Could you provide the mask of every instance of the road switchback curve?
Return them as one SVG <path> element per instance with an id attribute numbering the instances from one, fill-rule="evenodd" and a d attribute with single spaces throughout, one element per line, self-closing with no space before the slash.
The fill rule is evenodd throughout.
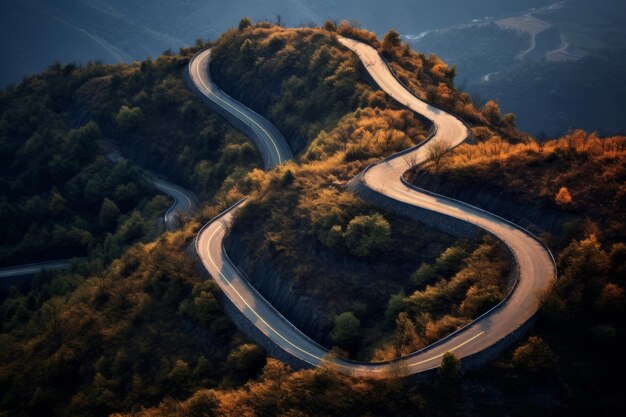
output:
<path id="1" fill-rule="evenodd" d="M 196 250 L 201 262 L 232 304 L 273 344 L 302 364 L 316 366 L 330 362 L 342 372 L 351 375 L 378 378 L 419 374 L 437 368 L 445 352 L 452 352 L 463 360 L 474 356 L 494 346 L 518 330 L 533 317 L 539 308 L 538 294 L 550 287 L 556 278 L 556 270 L 552 254 L 538 239 L 523 229 L 495 215 L 458 201 L 417 189 L 404 182 L 402 176 L 409 160 L 415 165 L 428 160 L 428 146 L 439 143 L 452 148 L 463 142 L 469 134 L 466 126 L 457 118 L 422 101 L 409 91 L 396 79 L 379 53 L 372 47 L 356 40 L 339 37 L 341 43 L 356 54 L 379 87 L 403 105 L 432 121 L 436 130 L 426 143 L 391 156 L 369 167 L 362 174 L 362 180 L 369 188 L 399 202 L 437 212 L 475 225 L 498 237 L 509 247 L 517 262 L 518 278 L 515 286 L 501 303 L 463 328 L 419 351 L 393 361 L 377 363 L 360 362 L 328 357 L 328 350 L 306 336 L 285 318 L 254 289 L 230 260 L 223 247 L 223 240 L 236 212 L 246 201 L 240 202 L 204 226 L 196 237 Z M 188 69 L 193 88 L 204 101 L 209 100 L 211 105 L 219 107 L 252 129 L 251 138 L 261 152 L 268 170 L 292 157 L 284 137 L 264 118 L 228 96 L 215 85 L 210 75 L 211 49 L 199 53 L 190 61 Z"/>

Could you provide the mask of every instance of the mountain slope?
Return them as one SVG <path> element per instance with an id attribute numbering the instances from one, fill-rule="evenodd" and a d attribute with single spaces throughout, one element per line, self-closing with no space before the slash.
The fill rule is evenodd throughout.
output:
<path id="1" fill-rule="evenodd" d="M 440 415 L 463 414 L 492 415 L 616 414 L 624 400 L 618 383 L 625 335 L 621 315 L 623 307 L 624 244 L 601 241 L 580 231 L 572 242 L 565 242 L 558 260 L 563 279 L 553 297 L 546 299 L 533 336 L 499 356 L 486 369 L 476 372 L 459 371 L 453 358 L 446 357 L 446 367 L 433 382 L 409 383 L 399 380 L 380 382 L 344 377 L 331 367 L 296 372 L 271 359 L 263 369 L 264 353 L 238 336 L 214 300 L 221 293 L 201 282 L 181 251 L 200 224 L 192 221 L 182 232 L 171 233 L 150 244 L 134 247 L 108 268 L 97 273 L 75 269 L 56 276 L 42 275 L 34 281 L 35 291 L 23 294 L 13 290 L 1 306 L 0 365 L 1 415 L 107 415 L 114 412 L 169 416 L 203 414 L 234 415 Z M 334 177 L 329 197 L 311 219 L 324 220 L 307 240 L 317 246 L 338 243 L 331 251 L 352 256 L 364 249 L 349 234 L 342 213 L 332 209 L 343 183 L 381 155 L 423 140 L 424 126 L 409 113 L 367 89 L 359 105 L 371 108 L 355 111 L 316 137 L 303 140 L 311 149 L 300 156 L 308 171 L 302 172 L 293 164 L 276 173 L 244 175 L 254 158 L 241 140 L 183 90 L 180 70 L 193 51 L 185 50 L 182 55 L 172 55 L 130 66 L 91 66 L 87 69 L 67 67 L 56 76 L 86 81 L 75 97 L 98 122 L 104 132 L 139 159 L 149 147 L 154 166 L 165 166 L 210 196 L 215 195 L 218 206 L 205 205 L 198 219 L 205 221 L 244 193 L 267 191 L 269 197 L 274 187 L 288 193 L 306 178 L 302 193 L 314 189 L 321 174 Z M 449 109 L 460 110 L 477 126 L 472 130 L 478 145 L 469 152 L 498 152 L 526 141 L 528 155 L 534 155 L 541 146 L 515 130 L 513 118 L 501 115 L 493 102 L 478 110 L 468 97 L 450 88 L 451 71 L 437 59 L 421 57 L 393 41 L 386 54 L 396 72 L 416 93 Z M 456 247 L 446 256 L 427 265 L 412 274 L 415 285 L 423 278 L 452 283 L 462 250 Z M 410 327 L 421 323 L 401 320 L 393 340 L 399 344 L 416 340 Z M 219 193 L 201 179 L 219 181 L 235 161 L 238 165 Z M 154 130 L 137 123 L 135 106 L 141 108 Z M 529 165 L 516 165 L 523 181 L 538 161 L 532 159 Z M 67 103 L 60 91 L 51 91 L 50 100 L 57 105 Z M 552 151 L 542 164 L 558 163 L 561 154 Z M 514 192 L 529 193 L 518 181 L 509 185 Z M 368 135 L 379 130 L 403 132 L 388 136 Z M 393 306 L 403 308 L 406 297 L 396 296 Z M 585 209 L 585 193 L 572 192 Z M 335 225 L 334 241 L 322 232 Z M 40 77 L 34 77 L 25 87 L 41 85 Z M 385 228 L 376 213 L 370 212 L 375 224 Z M 473 263 L 475 271 L 490 270 L 481 263 Z M 495 153 L 487 168 L 503 160 Z M 605 155 L 619 165 L 619 153 Z M 385 279 L 391 273 L 385 269 L 380 275 Z M 365 249 L 384 250 L 376 244 Z M 355 303 L 353 315 L 363 308 Z M 301 231 L 301 223 L 288 231 Z M 169 136 L 172 130 L 180 131 L 181 135 Z"/>

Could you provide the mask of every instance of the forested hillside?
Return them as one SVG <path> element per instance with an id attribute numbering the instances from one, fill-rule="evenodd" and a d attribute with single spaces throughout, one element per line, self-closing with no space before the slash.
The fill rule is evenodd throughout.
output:
<path id="1" fill-rule="evenodd" d="M 110 162 L 100 148 L 103 140 L 102 131 L 97 123 L 88 119 L 80 120 L 70 117 L 69 97 L 76 89 L 73 69 L 54 66 L 42 75 L 34 78 L 17 87 L 1 92 L 0 153 L 0 215 L 6 222 L 0 233 L 0 266 L 86 255 L 95 250 L 102 252 L 102 257 L 118 256 L 122 248 L 156 230 L 157 218 L 168 205 L 168 200 L 163 196 L 156 196 L 157 192 L 147 181 L 138 167 L 129 162 Z"/>
<path id="2" fill-rule="evenodd" d="M 364 360 L 387 360 L 414 351 L 462 326 L 501 300 L 506 289 L 509 264 L 506 253 L 493 242 L 481 246 L 459 241 L 410 219 L 383 211 L 348 192 L 347 183 L 369 163 L 423 141 L 428 134 L 427 125 L 372 86 L 355 55 L 340 46 L 333 33 L 359 38 L 379 47 L 402 77 L 411 78 L 410 84 L 439 105 L 455 108 L 482 124 L 487 124 L 486 118 L 472 103 L 470 98 L 453 90 L 454 71 L 435 56 L 426 57 L 409 50 L 392 30 L 382 43 L 371 33 L 342 22 L 338 27 L 329 21 L 323 29 L 286 30 L 275 26 L 252 26 L 244 19 L 237 30 L 229 31 L 216 41 L 214 66 L 216 77 L 225 90 L 272 120 L 300 154 L 300 165 L 289 165 L 270 175 L 255 172 L 243 182 L 242 195 L 253 194 L 235 222 L 227 246 L 260 292 L 287 317 L 313 338 L 328 347 L 337 346 L 344 350 L 341 354 Z M 479 280 L 476 270 L 491 268 L 494 276 Z M 506 124 L 510 136 L 516 141 L 521 135 Z"/>
<path id="3" fill-rule="evenodd" d="M 255 149 L 242 134 L 233 129 L 202 105 L 184 85 L 181 74 L 193 53 L 204 46 L 201 42 L 193 48 L 183 48 L 178 54 L 168 53 L 154 60 L 111 66 L 94 65 L 91 74 L 72 90 L 74 114 L 80 119 L 89 117 L 100 125 L 104 135 L 114 143 L 126 157 L 142 165 L 198 192 L 201 197 L 211 197 L 231 174 L 239 177 L 257 164 L 259 159 Z"/>
<path id="4" fill-rule="evenodd" d="M 497 187 L 489 188 L 487 184 L 505 181 L 514 201 L 525 200 L 528 205 L 550 206 L 566 213 L 566 227 L 559 234 L 550 229 L 534 228 L 556 250 L 561 277 L 553 295 L 544 294 L 544 308 L 536 334 L 510 352 L 487 371 L 477 373 L 463 385 L 465 390 L 477 390 L 476 384 L 494 388 L 495 380 L 502 387 L 473 404 L 478 409 L 505 394 L 513 403 L 529 396 L 541 377 L 541 389 L 557 393 L 550 395 L 551 406 L 536 398 L 531 407 L 541 415 L 554 407 L 571 411 L 567 404 L 575 404 L 578 413 L 595 403 L 605 410 L 618 393 L 603 382 L 616 374 L 601 358 L 600 351 L 623 344 L 623 327 L 616 313 L 624 308 L 624 294 L 618 271 L 623 268 L 622 221 L 623 209 L 619 203 L 623 160 L 621 139 L 599 139 L 576 131 L 558 142 L 536 143 L 531 137 L 518 131 L 514 114 L 501 114 L 497 103 L 490 101 L 478 109 L 469 96 L 454 89 L 455 70 L 434 56 L 418 55 L 403 45 L 393 31 L 381 42 L 368 32 L 345 25 L 326 24 L 326 29 L 365 41 L 379 48 L 401 80 L 421 97 L 463 117 L 472 127 L 472 142 L 449 154 L 457 163 L 456 175 L 447 158 L 433 160 L 429 165 L 431 172 L 460 187 L 467 186 L 466 176 L 495 196 L 506 198 Z M 359 171 L 350 168 L 357 164 L 362 170 L 373 155 L 380 157 L 401 147 L 378 148 L 394 135 L 383 133 L 395 125 L 378 120 L 396 105 L 376 91 L 370 97 L 380 94 L 382 101 L 360 100 L 362 109 L 343 117 L 333 130 L 323 129 L 300 155 L 300 166 L 288 166 L 268 178 L 258 173 L 251 176 L 253 186 L 243 190 L 253 192 L 252 200 L 236 221 L 231 237 L 238 237 L 237 249 L 254 248 L 248 255 L 247 272 L 255 281 L 255 268 L 276 265 L 290 290 L 310 298 L 318 297 L 326 309 L 349 293 L 346 289 L 358 281 L 337 273 L 345 265 L 358 269 L 359 248 L 351 247 L 351 222 L 364 224 L 360 241 L 375 244 L 366 248 L 389 257 L 384 244 L 389 230 L 395 242 L 410 242 L 392 233 L 398 229 L 389 213 L 350 213 L 350 200 L 342 196 L 344 184 Z M 375 354 L 376 359 L 391 358 L 446 333 L 463 323 L 463 314 L 476 314 L 502 297 L 501 279 L 506 273 L 506 265 L 488 241 L 475 250 L 455 244 L 435 261 L 417 265 L 403 293 L 392 294 L 386 307 L 387 319 L 395 317 L 393 336 Z M 283 102 L 294 103 L 295 112 L 307 107 L 313 85 L 295 97 L 288 85 L 284 67 L 265 66 L 262 58 L 244 69 L 226 53 L 215 60 L 234 67 L 233 72 L 264 86 L 264 96 L 274 97 L 269 106 L 243 93 L 239 98 L 280 125 L 289 115 L 276 112 Z M 354 348 L 355 336 L 367 334 L 360 326 L 368 323 L 368 303 L 349 306 L 329 324 L 330 340 L 356 355 L 363 354 Z M 244 25 L 216 42 L 233 42 L 241 48 L 252 47 L 260 57 L 267 57 L 267 48 L 275 41 L 275 55 L 285 58 L 294 52 L 279 40 L 254 42 L 262 31 L 270 39 L 293 39 L 298 44 L 298 35 L 264 27 L 253 29 Z M 224 405 L 235 395 L 253 395 L 248 406 L 259 413 L 261 386 L 251 385 L 241 392 L 215 394 L 213 406 L 225 413 Z M 291 406 L 306 413 L 318 408 L 276 400 L 272 404 L 286 411 Z M 586 349 L 598 352 L 593 371 L 583 367 Z M 220 81 L 231 87 L 242 81 L 225 73 Z M 465 283 L 476 272 L 481 276 L 477 288 Z M 459 303 L 450 317 L 438 307 L 453 305 Z M 448 254 L 453 272 L 441 273 Z M 579 281 L 589 274 L 599 277 L 591 284 Z M 384 282 L 396 274 L 393 267 L 387 266 Z M 599 399 L 594 399 L 593 386 L 604 387 Z M 461 301 L 450 290 L 464 288 Z M 510 407 L 502 405 L 498 411 L 515 414 Z M 575 392 L 574 397 L 559 394 L 561 389 Z M 376 123 L 376 130 L 367 134 L 368 123 Z M 261 232 L 244 225 L 263 224 Z M 517 163 L 516 155 L 528 157 L 526 163 Z M 295 129 L 286 136 L 289 141 L 299 134 Z M 366 300 L 358 293 L 344 298 Z M 496 279 L 483 276 L 485 271 L 493 272 Z M 587 339 L 584 347 L 573 340 Z M 367 80 L 362 68 L 358 79 Z M 508 150 L 520 149 L 508 158 Z M 306 29 L 299 36 L 312 36 Z M 331 74 L 322 82 L 334 80 Z M 338 288 L 341 282 L 352 283 Z"/>
<path id="5" fill-rule="evenodd" d="M 577 130 L 557 139 L 543 141 L 529 140 L 523 143 L 513 144 L 497 135 L 491 136 L 474 144 L 463 144 L 445 155 L 436 167 L 432 162 L 404 175 L 419 184 L 437 187 L 447 183 L 458 189 L 471 189 L 476 195 L 483 189 L 521 206 L 537 206 L 568 220 L 561 229 L 553 230 L 552 242 L 556 246 L 564 246 L 570 239 L 592 234 L 604 241 L 613 243 L 626 240 L 626 188 L 624 184 L 626 169 L 624 162 L 626 155 L 626 137 L 620 136 L 601 138 L 596 134 Z M 538 220 L 527 216 L 523 221 L 532 223 Z M 482 135 L 479 129 L 475 129 L 476 136 Z"/>
<path id="6" fill-rule="evenodd" d="M 46 71 L 0 93 L 0 144 L 2 151 L 0 214 L 13 221 L 1 231 L 0 264 L 4 265 L 86 255 L 97 249 L 107 261 L 119 255 L 122 248 L 156 228 L 157 218 L 169 205 L 165 197 L 153 198 L 156 193 L 135 163 L 194 189 L 203 197 L 212 197 L 228 177 L 237 178 L 259 163 L 258 153 L 244 137 L 201 105 L 183 85 L 180 72 L 192 54 L 192 49 L 183 49 L 179 55 L 164 55 L 155 61 L 111 66 L 94 63 L 84 67 L 53 65 Z M 123 161 L 113 162 L 107 156 L 113 146 L 134 162 Z"/>
<path id="7" fill-rule="evenodd" d="M 104 271 L 93 273 L 77 270 L 39 277 L 26 295 L 14 290 L 0 307 L 2 322 L 0 338 L 0 384 L 3 388 L 0 398 L 0 415 L 104 416 L 114 411 L 138 409 L 142 406 L 155 405 L 166 397 L 185 398 L 200 388 L 233 385 L 255 375 L 265 361 L 265 354 L 259 347 L 247 344 L 222 311 L 215 298 L 216 288 L 211 281 L 201 281 L 192 262 L 183 252 L 191 236 L 191 227 L 184 232 L 170 233 L 153 242 L 132 247 Z"/>
<path id="8" fill-rule="evenodd" d="M 138 188 L 142 180 L 138 166 L 110 162 L 102 155 L 113 146 L 133 162 L 193 187 L 207 201 L 195 217 L 175 231 L 130 247 L 109 264 L 104 252 L 92 251 L 93 264 L 76 266 L 65 272 L 38 275 L 27 293 L 12 289 L 0 307 L 0 416 L 54 415 L 75 416 L 136 415 L 140 416 L 473 415 L 615 415 L 624 403 L 618 381 L 625 339 L 623 322 L 626 251 L 623 234 L 623 138 L 600 139 L 577 131 L 561 139 L 541 144 L 516 129 L 514 115 L 501 115 L 495 101 L 480 107 L 454 86 L 455 70 L 436 57 L 413 52 L 392 30 L 382 40 L 345 22 L 297 30 L 245 19 L 215 42 L 213 73 L 223 89 L 274 122 L 282 130 L 298 158 L 267 173 L 257 169 L 259 157 L 250 143 L 202 105 L 183 86 L 181 69 L 203 44 L 139 63 L 118 65 L 56 66 L 2 93 L 2 146 L 24 172 L 24 183 L 38 184 L 34 172 L 49 186 L 38 191 L 48 211 L 52 206 L 56 154 L 66 179 L 56 187 L 69 214 L 100 220 L 105 197 L 117 205 L 115 190 L 127 182 L 131 172 Z M 201 279 L 185 249 L 203 222 L 246 194 L 250 200 L 235 220 L 228 244 L 237 245 L 241 265 L 255 285 L 257 265 L 276 269 L 275 281 L 312 316 L 324 318 L 321 341 L 337 348 L 330 354 L 382 361 L 404 355 L 460 327 L 503 298 L 513 265 L 509 254 L 490 236 L 464 242 L 364 201 L 350 192 L 350 180 L 373 161 L 426 140 L 430 126 L 377 89 L 357 59 L 337 42 L 335 34 L 362 39 L 378 48 L 401 80 L 422 98 L 462 116 L 473 130 L 471 141 L 407 174 L 408 179 L 436 188 L 439 181 L 501 197 L 506 189 L 522 204 L 565 213 L 568 221 L 575 219 L 562 233 L 534 226 L 555 251 L 560 276 L 554 292 L 542 295 L 542 309 L 532 332 L 481 370 L 466 372 L 452 353 L 445 355 L 435 378 L 424 381 L 355 379 L 341 374 L 331 364 L 314 370 L 292 370 L 241 335 L 219 305 L 217 285 Z M 69 198 L 74 176 L 84 202 L 92 179 L 101 201 L 83 215 Z M 25 153 L 31 140 L 47 153 L 46 164 L 31 164 Z M 88 155 L 86 167 L 73 165 L 71 155 Z M 143 198 L 126 210 L 157 206 Z M 40 133 L 23 130 L 24 126 L 40 126 Z M 36 113 L 42 103 L 56 110 Z M 42 138 L 58 145 L 51 151 Z M 43 115 L 31 123 L 31 113 Z M 41 92 L 29 99 L 31 89 Z"/>
<path id="9" fill-rule="evenodd" d="M 624 277 L 626 270 L 626 221 L 625 180 L 626 138 L 621 136 L 604 138 L 578 130 L 558 139 L 539 142 L 532 140 L 523 143 L 513 144 L 496 135 L 474 144 L 463 144 L 445 155 L 438 164 L 430 163 L 404 175 L 415 184 L 480 206 L 526 225 L 542 236 L 557 254 L 559 276 L 554 291 L 541 295 L 542 310 L 537 331 L 554 349 L 560 358 L 559 374 L 580 400 L 606 408 L 617 394 L 612 383 L 619 374 L 606 358 L 616 358 L 626 342 L 623 315 L 626 304 Z M 545 218 L 557 219 L 549 228 L 541 228 Z"/>
<path id="10" fill-rule="evenodd" d="M 147 179 L 145 168 L 194 188 L 203 198 L 214 197 L 217 203 L 206 206 L 197 214 L 202 218 L 210 217 L 223 208 L 234 179 L 258 165 L 258 154 L 247 139 L 205 108 L 183 87 L 182 70 L 193 53 L 193 48 L 140 63 L 119 65 L 55 66 L 1 93 L 0 143 L 2 148 L 1 211 L 8 227 L 3 228 L 2 263 L 45 260 L 57 256 L 88 256 L 87 261 L 72 266 L 68 271 L 38 274 L 23 293 L 14 288 L 2 296 L 0 333 L 0 415 L 107 415 L 112 411 L 129 410 L 161 401 L 166 395 L 183 398 L 206 385 L 237 384 L 262 367 L 265 355 L 258 347 L 246 344 L 216 303 L 213 284 L 201 280 L 184 250 L 199 223 L 187 224 L 185 231 L 156 238 L 164 211 L 172 202 L 156 192 Z M 115 148 L 129 159 L 118 159 Z"/>

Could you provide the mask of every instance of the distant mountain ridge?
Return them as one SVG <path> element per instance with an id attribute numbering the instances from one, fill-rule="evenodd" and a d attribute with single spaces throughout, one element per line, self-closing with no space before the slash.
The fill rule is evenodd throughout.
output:
<path id="1" fill-rule="evenodd" d="M 321 24 L 326 18 L 354 20 L 380 35 L 393 27 L 403 34 L 414 49 L 426 53 L 434 52 L 449 64 L 457 64 L 460 76 L 456 84 L 474 96 L 478 102 L 496 98 L 504 110 L 516 113 L 519 128 L 539 136 L 557 136 L 577 128 L 609 134 L 626 132 L 626 108 L 621 103 L 625 94 L 626 38 L 622 23 L 626 15 L 626 3 L 620 0 L 604 0 L 600 6 L 591 0 L 511 0 L 504 2 L 493 0 L 394 0 L 387 2 L 372 0 L 240 0 L 236 2 L 221 2 L 214 0 L 183 0 L 174 2 L 162 0 L 16 0 L 0 5 L 0 52 L 5 59 L 0 63 L 0 88 L 20 81 L 24 76 L 42 71 L 55 61 L 84 63 L 93 60 L 109 63 L 138 60 L 191 44 L 198 38 L 212 39 L 237 23 L 242 16 L 280 22 L 289 26 Z M 545 23 L 548 28 L 533 34 L 514 30 L 524 16 Z M 584 105 L 585 97 L 599 104 L 590 109 Z M 532 48 L 532 36 L 541 43 Z"/>
<path id="2" fill-rule="evenodd" d="M 393 0 L 393 6 L 373 0 L 351 0 L 340 2 L 328 0 L 244 0 L 236 2 L 224 2 L 213 0 L 185 0 L 176 2 L 161 0 L 16 0 L 0 5 L 0 53 L 14 58 L 3 61 L 0 67 L 0 86 L 20 81 L 23 76 L 41 71 L 54 61 L 83 63 L 93 59 L 109 63 L 144 59 L 149 55 L 155 56 L 168 49 L 175 49 L 190 44 L 197 38 L 213 38 L 236 24 L 243 15 L 256 19 L 280 20 L 291 26 L 310 23 L 321 24 L 326 18 L 357 20 L 374 32 L 383 33 L 392 27 L 406 33 L 436 28 L 461 23 L 477 16 L 523 11 L 530 7 L 546 4 L 549 0 L 512 0 L 504 3 L 496 0 L 476 0 L 469 6 L 465 0 L 446 0 L 435 2 L 424 0 Z"/>
<path id="3" fill-rule="evenodd" d="M 606 135 L 626 132 L 626 108 L 623 104 L 623 97 L 626 93 L 626 85 L 623 80 L 626 66 L 626 30 L 623 23 L 626 12 L 626 3 L 618 0 L 604 0 L 601 6 L 588 0 L 569 0 L 555 3 L 547 7 L 530 10 L 520 15 L 478 20 L 467 24 L 404 37 L 414 49 L 426 53 L 435 53 L 450 65 L 456 64 L 459 75 L 458 84 L 480 102 L 490 99 L 498 100 L 503 109 L 517 114 L 519 128 L 536 135 L 555 137 L 572 129 L 598 130 Z M 587 102 L 596 102 L 594 107 L 586 106 Z"/>

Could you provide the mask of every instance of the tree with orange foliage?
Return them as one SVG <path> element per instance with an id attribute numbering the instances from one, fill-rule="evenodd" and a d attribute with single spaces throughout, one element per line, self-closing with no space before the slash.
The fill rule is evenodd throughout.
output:
<path id="1" fill-rule="evenodd" d="M 595 307 L 602 311 L 619 314 L 624 310 L 625 300 L 624 290 L 621 287 L 614 283 L 606 283 L 595 301 Z"/>
<path id="2" fill-rule="evenodd" d="M 481 109 L 482 114 L 486 117 L 488 121 L 494 125 L 500 125 L 501 121 L 501 115 L 499 105 L 494 100 L 489 100 Z"/>
<path id="3" fill-rule="evenodd" d="M 556 202 L 559 206 L 564 207 L 570 206 L 572 203 L 572 197 L 567 187 L 561 187 L 557 194 L 556 193 L 555 200 Z"/>
<path id="4" fill-rule="evenodd" d="M 394 49 L 400 46 L 401 44 L 400 34 L 396 30 L 392 29 L 385 34 L 383 41 L 382 49 L 385 54 L 392 54 Z"/>
<path id="5" fill-rule="evenodd" d="M 251 27 L 252 27 L 252 21 L 247 17 L 245 17 L 241 19 L 238 26 L 239 31 L 243 31 L 248 28 Z"/>
<path id="6" fill-rule="evenodd" d="M 548 344 L 539 336 L 530 336 L 526 343 L 516 348 L 514 352 L 512 360 L 514 365 L 531 373 L 535 373 L 552 369 L 557 359 L 557 357 Z"/>
<path id="7" fill-rule="evenodd" d="M 451 99 L 452 94 L 452 90 L 450 89 L 446 83 L 442 82 L 441 81 L 437 87 L 436 93 L 438 98 L 443 101 L 447 101 Z"/>

